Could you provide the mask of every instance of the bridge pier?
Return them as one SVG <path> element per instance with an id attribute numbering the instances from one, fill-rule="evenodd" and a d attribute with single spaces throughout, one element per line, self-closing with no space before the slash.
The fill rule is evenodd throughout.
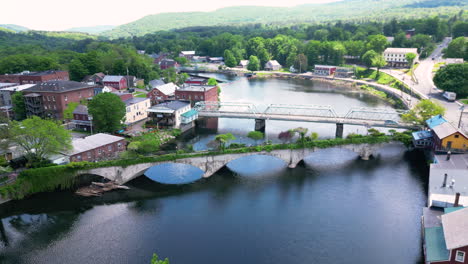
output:
<path id="1" fill-rule="evenodd" d="M 258 131 L 264 133 L 266 128 L 266 120 L 264 119 L 255 119 L 255 131 Z"/>
<path id="2" fill-rule="evenodd" d="M 344 124 L 342 123 L 336 123 L 336 135 L 335 133 L 336 138 L 342 138 L 343 136 Z"/>

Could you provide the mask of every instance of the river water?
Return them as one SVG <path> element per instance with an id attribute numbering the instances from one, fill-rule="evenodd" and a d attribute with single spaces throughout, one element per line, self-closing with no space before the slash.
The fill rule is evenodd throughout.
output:
<path id="1" fill-rule="evenodd" d="M 408 152 L 400 144 L 387 144 L 369 161 L 361 161 L 356 154 L 348 150 L 335 148 L 317 151 L 308 157 L 296 169 L 288 169 L 284 162 L 272 157 L 255 155 L 235 160 L 210 178 L 184 185 L 165 185 L 156 183 L 145 177 L 140 177 L 129 183 L 130 190 L 112 192 L 96 198 L 77 197 L 70 191 L 40 194 L 21 201 L 11 202 L 0 206 L 0 263 L 149 263 L 154 252 L 176 264 L 211 263 L 253 263 L 257 264 L 278 263 L 302 264 L 307 263 L 392 263 L 405 264 L 422 263 L 420 224 L 421 211 L 426 202 L 427 172 L 423 156 L 416 152 Z M 308 102 L 334 104 L 343 111 L 350 105 L 390 107 L 386 104 L 366 95 L 348 94 L 334 87 L 320 93 L 321 100 L 312 101 L 325 86 L 314 84 L 314 91 L 310 91 L 310 85 L 294 81 L 264 80 L 253 83 L 249 89 L 263 96 L 254 98 L 240 88 L 239 95 L 250 101 L 297 100 L 304 104 Z M 229 123 L 234 132 L 241 134 L 252 129 L 229 120 L 219 120 L 219 130 L 229 131 Z M 200 171 L 175 165 L 162 171 L 168 175 L 198 175 Z M 240 86 L 236 82 L 223 87 L 223 99 L 231 97 Z M 272 135 L 291 125 L 287 124 L 268 125 Z M 297 98 L 279 90 L 269 91 L 274 84 L 297 94 Z M 198 138 L 211 136 L 207 133 Z"/>

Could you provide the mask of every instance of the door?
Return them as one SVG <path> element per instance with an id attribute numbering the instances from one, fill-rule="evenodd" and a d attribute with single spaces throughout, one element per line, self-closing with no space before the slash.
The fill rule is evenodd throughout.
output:
<path id="1" fill-rule="evenodd" d="M 448 141 L 447 144 L 447 149 L 451 149 L 452 147 L 452 141 Z"/>

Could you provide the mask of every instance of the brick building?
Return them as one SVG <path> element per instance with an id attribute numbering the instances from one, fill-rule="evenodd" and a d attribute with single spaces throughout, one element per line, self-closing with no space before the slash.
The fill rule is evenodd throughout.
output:
<path id="1" fill-rule="evenodd" d="M 95 86 L 73 81 L 51 81 L 38 84 L 30 88 L 23 90 L 25 97 L 25 101 L 27 113 L 28 116 L 36 115 L 38 116 L 59 119 L 63 119 L 63 112 L 70 102 L 79 102 L 82 100 L 93 96 Z"/>
<path id="2" fill-rule="evenodd" d="M 164 70 L 164 69 L 173 68 L 179 67 L 179 65 L 175 60 L 171 59 L 164 59 L 162 60 L 161 60 L 159 64 L 161 69 Z"/>
<path id="3" fill-rule="evenodd" d="M 127 81 L 127 80 L 124 76 L 120 76 L 108 75 L 103 78 L 102 82 L 104 86 L 109 86 L 119 90 L 123 90 L 128 88 Z"/>
<path id="4" fill-rule="evenodd" d="M 74 139 L 72 142 L 73 150 L 65 155 L 70 157 L 71 162 L 89 161 L 91 162 L 103 160 L 108 160 L 113 158 L 118 157 L 119 153 L 126 150 L 126 142 L 124 138 L 102 133 L 101 133 L 79 139 Z"/>
<path id="5" fill-rule="evenodd" d="M 76 128 L 79 129 L 86 131 L 91 131 L 92 129 L 92 121 L 89 116 L 88 109 L 86 105 L 81 105 L 81 104 L 77 106 L 73 112 L 73 124 L 74 122 Z"/>
<path id="6" fill-rule="evenodd" d="M 37 72 L 33 72 L 25 71 L 21 73 L 0 75 L 0 82 L 8 83 L 29 84 L 37 84 L 42 82 L 53 81 L 69 81 L 69 75 L 68 71 L 62 71 L 48 70 L 50 71 Z"/>
<path id="7" fill-rule="evenodd" d="M 196 102 L 203 101 L 218 101 L 217 86 L 188 86 L 179 89 L 175 91 L 175 99 L 178 100 L 185 100 L 190 101 L 193 106 Z"/>
<path id="8" fill-rule="evenodd" d="M 175 92 L 178 88 L 178 86 L 173 83 L 169 83 L 163 85 L 157 86 L 150 91 L 147 95 L 147 97 L 151 99 L 151 104 L 157 104 L 161 102 L 163 102 L 169 99 L 173 99 L 174 97 Z"/>

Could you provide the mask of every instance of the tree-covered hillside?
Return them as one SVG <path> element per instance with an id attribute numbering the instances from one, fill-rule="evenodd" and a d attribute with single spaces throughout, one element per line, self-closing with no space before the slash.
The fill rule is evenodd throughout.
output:
<path id="1" fill-rule="evenodd" d="M 114 29 L 117 26 L 109 25 L 99 25 L 101 26 L 85 27 L 77 27 L 68 29 L 65 31 L 72 32 L 79 32 L 93 34 L 97 34 Z"/>
<path id="2" fill-rule="evenodd" d="M 199 26 L 237 25 L 261 23 L 266 24 L 288 25 L 306 22 L 326 22 L 340 20 L 354 22 L 391 20 L 391 18 L 406 19 L 420 18 L 437 15 L 443 17 L 457 13 L 461 10 L 468 8 L 468 1 L 464 0 L 456 1 L 437 1 L 437 5 L 433 5 L 434 0 L 344 0 L 344 1 L 321 4 L 309 4 L 289 8 L 279 7 L 264 7 L 246 6 L 225 8 L 210 12 L 165 13 L 150 15 L 131 23 L 119 26 L 112 30 L 102 33 L 103 36 L 114 38 L 136 36 L 141 36 L 146 34 L 163 30 Z"/>
<path id="3" fill-rule="evenodd" d="M 17 25 L 11 24 L 0 24 L 0 27 L 3 28 L 8 29 L 15 32 L 21 32 L 28 31 L 29 29 L 25 27 Z"/>

